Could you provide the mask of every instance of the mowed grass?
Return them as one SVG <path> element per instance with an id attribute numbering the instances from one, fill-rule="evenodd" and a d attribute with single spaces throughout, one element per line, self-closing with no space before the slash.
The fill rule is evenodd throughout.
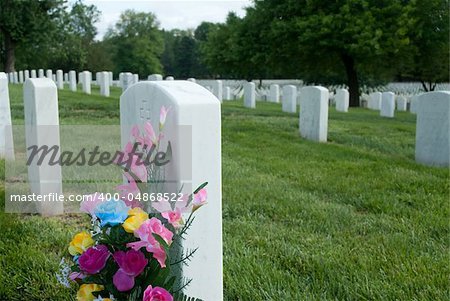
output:
<path id="1" fill-rule="evenodd" d="M 394 119 L 380 118 L 377 112 L 351 108 L 347 114 L 330 109 L 328 143 L 324 144 L 310 142 L 300 138 L 298 132 L 298 115 L 282 113 L 280 105 L 258 102 L 255 110 L 244 108 L 240 102 L 226 102 L 222 105 L 224 266 L 224 292 L 226 300 L 449 300 L 449 169 L 420 166 L 414 162 L 415 116 L 408 113 L 397 113 Z M 0 300 L 73 300 L 75 293 L 57 284 L 54 274 L 73 234 L 88 224 L 88 220 L 78 214 L 52 218 L 1 213 L 0 266 Z M 114 88 L 111 98 L 100 97 L 95 89 L 91 96 L 63 91 L 59 92 L 59 110 L 62 124 L 119 124 L 119 90 Z M 23 123 L 22 87 L 10 86 L 14 124 Z M 0 170 L 2 191 L 4 171 Z"/>

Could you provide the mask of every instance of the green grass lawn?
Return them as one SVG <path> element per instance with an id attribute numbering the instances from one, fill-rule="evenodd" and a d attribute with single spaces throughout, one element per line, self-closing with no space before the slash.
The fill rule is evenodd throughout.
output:
<path id="1" fill-rule="evenodd" d="M 449 300 L 449 169 L 420 166 L 414 162 L 415 115 L 397 112 L 394 119 L 381 118 L 376 111 L 351 108 L 347 114 L 330 109 L 328 143 L 320 144 L 302 140 L 298 133 L 298 115 L 281 113 L 281 105 L 258 102 L 255 110 L 244 108 L 241 102 L 225 102 L 222 107 L 224 264 L 224 293 L 227 300 Z M 87 225 L 88 220 L 79 214 L 44 219 L 37 215 L 0 214 L 1 231 L 0 246 L 0 300 L 74 300 L 75 293 L 57 284 L 54 274 L 73 234 Z M 59 92 L 59 108 L 61 124 L 119 124 L 119 89 L 113 89 L 111 98 L 100 97 L 95 87 L 91 96 L 65 91 Z M 10 86 L 13 124 L 23 123 L 22 89 L 18 86 Z M 4 169 L 0 163 L 0 196 L 4 202 Z"/>

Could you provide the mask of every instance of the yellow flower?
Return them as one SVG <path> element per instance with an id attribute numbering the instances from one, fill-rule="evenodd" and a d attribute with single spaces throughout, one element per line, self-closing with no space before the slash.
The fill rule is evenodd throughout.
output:
<path id="1" fill-rule="evenodd" d="M 123 225 L 122 225 L 126 232 L 131 233 L 132 233 L 139 228 L 142 224 L 142 223 L 148 219 L 148 214 L 140 208 L 136 207 L 137 208 L 130 209 L 128 212 L 129 217 L 124 221 Z"/>
<path id="2" fill-rule="evenodd" d="M 89 233 L 85 231 L 84 231 L 75 235 L 70 244 L 68 250 L 69 248 L 69 253 L 74 256 L 77 255 L 82 254 L 85 250 L 94 245 L 94 241 Z"/>
<path id="3" fill-rule="evenodd" d="M 77 301 L 92 301 L 96 298 L 95 297 L 92 293 L 92 292 L 101 291 L 105 288 L 101 285 L 95 284 L 82 284 L 79 289 L 77 293 Z"/>

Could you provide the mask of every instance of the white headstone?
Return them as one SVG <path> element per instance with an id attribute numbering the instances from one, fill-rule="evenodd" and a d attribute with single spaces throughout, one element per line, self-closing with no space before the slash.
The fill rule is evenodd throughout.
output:
<path id="1" fill-rule="evenodd" d="M 13 72 L 10 72 L 8 75 L 8 82 L 11 84 L 15 83 L 14 82 L 14 76 Z"/>
<path id="2" fill-rule="evenodd" d="M 196 80 L 195 78 L 194 78 L 188 78 L 187 81 L 194 82 L 195 84 Z"/>
<path id="3" fill-rule="evenodd" d="M 281 89 L 283 89 L 282 98 L 282 111 L 285 112 L 292 113 L 296 113 L 297 111 L 297 88 L 293 85 L 286 85 Z"/>
<path id="4" fill-rule="evenodd" d="M 121 83 L 122 91 L 124 91 L 130 86 L 134 83 L 134 77 L 132 73 L 128 72 L 122 74 L 122 79 Z"/>
<path id="5" fill-rule="evenodd" d="M 141 124 L 150 119 L 154 128 L 158 128 L 160 106 L 171 107 L 164 129 L 164 140 L 172 143 L 172 162 L 180 162 L 175 169 L 170 170 L 165 174 L 179 184 L 191 181 L 192 187 L 196 187 L 207 180 L 208 204 L 203 207 L 195 213 L 195 219 L 187 237 L 183 242 L 183 248 L 188 249 L 198 248 L 188 266 L 183 266 L 183 276 L 193 280 L 184 293 L 205 300 L 223 300 L 222 241 L 221 174 L 221 114 L 220 102 L 209 92 L 199 85 L 186 81 L 145 81 L 132 86 L 124 92 L 120 98 L 120 109 L 122 146 L 129 142 L 132 125 Z M 179 132 L 179 126 L 190 126 L 191 138 Z M 180 174 L 184 164 L 191 166 L 189 175 L 186 179 Z"/>
<path id="6" fill-rule="evenodd" d="M 222 103 L 223 99 L 223 84 L 221 80 L 214 80 L 212 83 L 212 88 L 213 90 L 212 92 Z"/>
<path id="7" fill-rule="evenodd" d="M 279 85 L 276 84 L 272 84 L 271 86 L 270 84 L 269 99 L 270 102 L 279 103 L 280 100 L 280 96 Z"/>
<path id="8" fill-rule="evenodd" d="M 395 94 L 391 92 L 383 92 L 382 95 L 382 100 L 381 105 L 380 116 L 385 117 L 393 118 L 394 117 L 395 103 Z"/>
<path id="9" fill-rule="evenodd" d="M 76 72 L 72 70 L 70 71 L 69 72 L 69 89 L 74 92 L 78 91 L 77 90 L 77 89 Z"/>
<path id="10" fill-rule="evenodd" d="M 380 92 L 375 92 L 370 94 L 369 105 L 368 104 L 369 109 L 375 110 L 379 110 L 381 109 L 382 93 Z"/>
<path id="11" fill-rule="evenodd" d="M 53 80 L 53 74 L 51 69 L 47 69 L 46 72 L 46 78 Z"/>
<path id="12" fill-rule="evenodd" d="M 30 78 L 30 74 L 29 70 L 24 70 L 24 81 L 29 78 Z"/>
<path id="13" fill-rule="evenodd" d="M 82 91 L 87 94 L 91 94 L 91 85 L 92 75 L 90 71 L 85 71 L 81 72 L 80 78 L 82 85 Z"/>
<path id="14" fill-rule="evenodd" d="M 248 108 L 255 108 L 256 106 L 256 99 L 255 84 L 252 82 L 245 82 L 244 85 L 244 106 Z"/>
<path id="15" fill-rule="evenodd" d="M 113 72 L 109 71 L 108 73 L 109 77 L 109 85 L 112 86 L 113 86 L 113 79 L 114 81 L 113 76 Z"/>
<path id="16" fill-rule="evenodd" d="M 140 82 L 139 81 L 139 75 L 137 74 L 133 74 L 133 84 Z"/>
<path id="17" fill-rule="evenodd" d="M 110 90 L 109 77 L 109 73 L 107 72 L 100 72 L 99 74 L 99 78 L 98 83 L 100 86 L 100 95 L 108 97 L 110 96 Z"/>
<path id="18" fill-rule="evenodd" d="M 50 79 L 28 79 L 24 85 L 24 105 L 26 136 L 26 144 L 27 148 L 34 146 L 40 147 L 45 146 L 51 147 L 55 146 L 60 147 L 59 128 L 58 101 L 57 90 L 55 83 Z M 35 158 L 28 167 L 28 177 L 30 184 L 32 193 L 43 195 L 47 195 L 51 193 L 62 194 L 62 186 L 61 167 L 59 164 L 53 165 L 48 164 L 52 156 L 45 156 L 42 164 L 38 165 Z M 44 215 L 54 215 L 63 213 L 63 202 L 37 202 L 38 212 Z M 27 157 L 29 158 L 31 150 L 27 150 Z M 59 151 L 57 156 L 59 158 Z"/>
<path id="19" fill-rule="evenodd" d="M 427 92 L 419 96 L 417 106 L 416 142 L 415 155 L 416 161 L 423 164 L 433 166 L 439 166 L 448 167 L 450 164 L 450 91 Z"/>
<path id="20" fill-rule="evenodd" d="M 56 74 L 52 74 L 52 79 L 56 84 Z"/>
<path id="21" fill-rule="evenodd" d="M 63 72 L 62 70 L 57 70 L 56 73 L 56 80 L 57 88 L 60 89 L 64 89 Z"/>
<path id="22" fill-rule="evenodd" d="M 149 81 L 162 81 L 163 79 L 162 75 L 160 74 L 151 74 L 153 75 L 149 75 L 148 78 Z"/>
<path id="23" fill-rule="evenodd" d="M 224 88 L 223 93 L 223 99 L 226 100 L 230 100 L 232 99 L 231 95 L 231 91 L 230 86 L 229 88 L 228 86 Z"/>
<path id="24" fill-rule="evenodd" d="M 300 93 L 300 120 L 299 124 L 300 128 L 300 134 L 303 138 L 319 142 L 327 142 L 328 120 L 328 110 L 329 92 L 326 88 L 318 86 L 310 86 L 308 87 L 301 88 Z"/>
<path id="25" fill-rule="evenodd" d="M 15 84 L 18 84 L 19 83 L 18 72 L 14 71 L 16 72 L 13 72 L 13 80 Z"/>
<path id="26" fill-rule="evenodd" d="M 404 96 L 400 95 L 396 97 L 397 112 L 398 111 L 407 111 L 407 100 Z"/>
<path id="27" fill-rule="evenodd" d="M 36 70 L 32 69 L 31 72 L 30 77 L 33 78 L 37 78 Z"/>
<path id="28" fill-rule="evenodd" d="M 68 77 L 68 73 L 64 73 L 64 82 L 67 83 L 68 83 L 69 79 Z"/>
<path id="29" fill-rule="evenodd" d="M 164 79 L 167 81 L 173 81 L 174 79 L 174 77 L 172 76 L 168 76 Z"/>
<path id="30" fill-rule="evenodd" d="M 410 112 L 414 114 L 418 113 L 417 112 L 418 102 L 419 97 L 423 94 L 417 94 L 411 97 L 410 108 Z"/>
<path id="31" fill-rule="evenodd" d="M 23 71 L 19 71 L 18 76 L 19 74 L 19 83 L 22 84 L 23 84 L 24 80 L 24 75 Z"/>
<path id="32" fill-rule="evenodd" d="M 14 160 L 14 148 L 12 131 L 12 127 L 10 105 L 8 82 L 6 74 L 0 71 L 0 158 L 4 158 L 8 160 Z"/>
<path id="33" fill-rule="evenodd" d="M 38 77 L 40 78 L 44 78 L 44 70 L 42 69 L 38 69 Z"/>
<path id="34" fill-rule="evenodd" d="M 336 110 L 340 112 L 348 112 L 349 104 L 349 92 L 345 89 L 340 89 L 336 90 L 335 100 L 336 104 Z"/>

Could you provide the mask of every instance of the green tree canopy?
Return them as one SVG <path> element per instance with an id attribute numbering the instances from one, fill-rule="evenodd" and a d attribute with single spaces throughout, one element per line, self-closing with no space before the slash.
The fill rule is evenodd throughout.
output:
<path id="1" fill-rule="evenodd" d="M 164 49 L 163 37 L 161 31 L 158 29 L 159 25 L 155 15 L 151 13 L 136 12 L 132 10 L 127 10 L 121 14 L 119 21 L 116 24 L 114 28 L 109 29 L 104 39 L 109 41 L 110 45 L 114 45 L 114 52 L 113 56 L 115 64 L 115 72 L 128 71 L 139 74 L 141 76 L 146 76 L 153 73 L 159 73 L 163 70 L 160 60 L 161 55 Z"/>

